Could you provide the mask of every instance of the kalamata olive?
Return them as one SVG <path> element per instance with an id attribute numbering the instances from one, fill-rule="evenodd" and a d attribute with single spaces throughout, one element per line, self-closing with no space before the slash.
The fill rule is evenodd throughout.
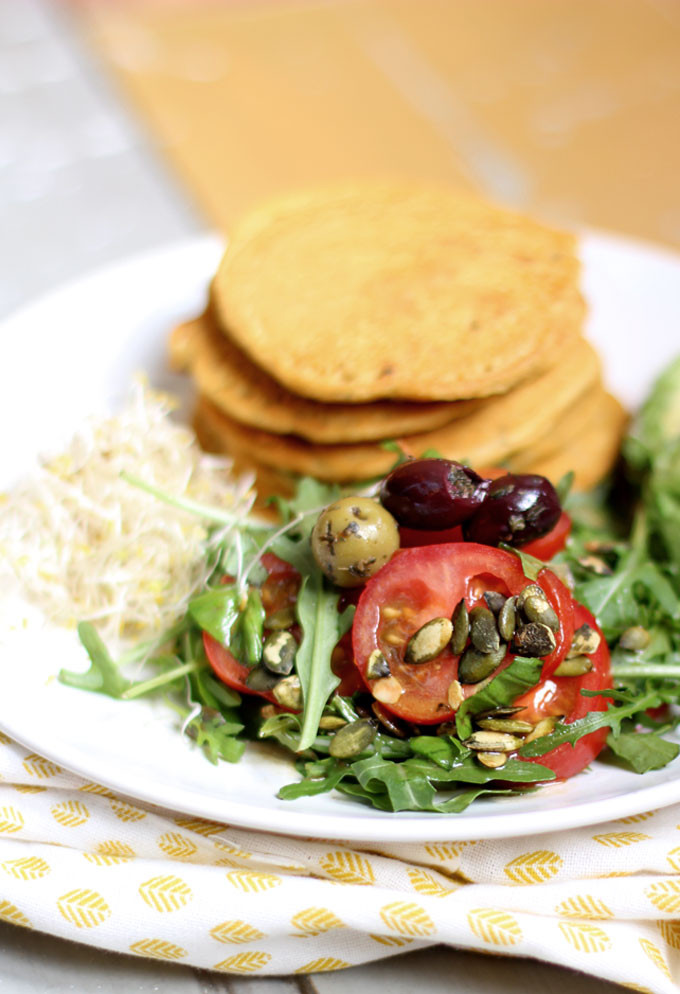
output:
<path id="1" fill-rule="evenodd" d="M 527 474 L 521 475 L 508 474 L 491 482 L 483 504 L 463 526 L 465 540 L 491 545 L 505 543 L 518 547 L 548 533 L 558 521 L 561 511 L 559 498 L 553 486 L 545 477 Z"/>
<path id="2" fill-rule="evenodd" d="M 389 512 L 374 499 L 363 497 L 348 497 L 339 500 L 327 507 L 319 516 L 312 532 L 311 541 L 313 555 L 324 574 L 336 585 L 342 587 L 352 587 L 359 586 L 380 569 L 399 547 L 399 535 L 396 521 Z"/>
<path id="3" fill-rule="evenodd" d="M 460 524 L 472 515 L 484 500 L 490 481 L 484 480 L 470 468 L 452 460 L 433 458 L 406 461 L 387 476 L 381 485 L 380 500 L 401 525 L 415 529 L 432 530 L 447 529 Z"/>

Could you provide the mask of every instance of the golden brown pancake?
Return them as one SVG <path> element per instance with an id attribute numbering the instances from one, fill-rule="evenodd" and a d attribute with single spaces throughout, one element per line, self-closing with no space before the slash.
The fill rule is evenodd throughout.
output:
<path id="1" fill-rule="evenodd" d="M 258 367 L 217 328 L 210 309 L 205 314 L 174 329 L 170 339 L 170 356 L 173 367 L 190 371 L 200 392 L 225 414 L 243 424 L 281 434 L 294 434 L 320 443 L 356 442 L 394 437 L 433 429 L 473 410 L 480 401 L 421 403 L 382 401 L 360 404 L 327 404 L 298 396 L 285 389 L 263 370 Z"/>
<path id="2" fill-rule="evenodd" d="M 251 359 L 290 391 L 323 402 L 364 402 L 387 398 L 432 401 L 478 398 L 505 391 L 550 365 L 557 350 L 576 337 L 582 325 L 584 306 L 578 287 L 579 266 L 572 236 L 474 197 L 443 189 L 404 184 L 361 184 L 332 187 L 272 201 L 249 215 L 236 229 L 213 282 L 212 296 L 218 323 Z"/>
<path id="3" fill-rule="evenodd" d="M 511 455 L 544 437 L 578 398 L 586 393 L 598 380 L 599 362 L 593 348 L 583 339 L 578 339 L 549 371 L 507 393 L 490 399 L 469 415 L 433 431 L 403 437 L 400 441 L 406 451 L 418 457 L 432 448 L 444 457 L 464 460 L 473 466 L 503 464 Z M 290 435 L 278 435 L 244 426 L 225 415 L 206 398 L 200 397 L 195 418 L 203 433 L 212 436 L 214 448 L 282 470 L 329 480 L 345 481 L 366 479 L 384 474 L 394 464 L 395 454 L 376 443 L 321 445 Z"/>

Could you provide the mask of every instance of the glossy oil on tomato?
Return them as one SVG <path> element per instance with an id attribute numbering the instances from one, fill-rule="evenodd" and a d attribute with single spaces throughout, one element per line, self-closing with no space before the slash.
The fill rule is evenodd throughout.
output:
<path id="1" fill-rule="evenodd" d="M 450 719 L 455 713 L 447 701 L 448 686 L 457 675 L 458 659 L 447 647 L 436 659 L 424 664 L 409 664 L 404 661 L 406 645 L 411 636 L 428 621 L 440 617 L 449 617 L 463 596 L 469 609 L 482 601 L 484 591 L 495 590 L 507 596 L 516 594 L 533 581 L 524 575 L 519 558 L 511 553 L 493 547 L 468 543 L 453 543 L 401 550 L 366 586 L 359 600 L 353 626 L 354 661 L 369 689 L 376 683 L 365 676 L 369 656 L 374 650 L 379 649 L 389 662 L 391 673 L 401 684 L 403 691 L 398 701 L 383 705 L 399 717 L 421 724 L 431 724 Z M 571 643 L 574 629 L 572 599 L 566 588 L 549 570 L 543 570 L 537 579 L 560 619 L 560 629 L 556 636 L 556 649 L 544 660 L 543 675 L 549 676 L 559 664 Z M 513 658 L 508 653 L 505 665 Z"/>
<path id="2" fill-rule="evenodd" d="M 606 710 L 610 700 L 605 696 L 589 697 L 581 695 L 582 690 L 590 691 L 611 688 L 612 682 L 609 651 L 606 641 L 593 616 L 580 604 L 574 601 L 574 619 L 575 629 L 586 623 L 600 633 L 600 644 L 596 652 L 590 655 L 594 668 L 588 673 L 579 677 L 563 677 L 545 676 L 537 686 L 515 701 L 515 705 L 522 705 L 525 710 L 518 712 L 517 717 L 534 723 L 547 716 L 561 716 L 566 724 L 570 724 L 591 712 Z M 551 768 L 559 779 L 566 779 L 581 771 L 595 758 L 604 747 L 609 729 L 603 728 L 579 739 L 574 745 L 566 744 L 559 746 L 541 757 L 529 760 Z"/>

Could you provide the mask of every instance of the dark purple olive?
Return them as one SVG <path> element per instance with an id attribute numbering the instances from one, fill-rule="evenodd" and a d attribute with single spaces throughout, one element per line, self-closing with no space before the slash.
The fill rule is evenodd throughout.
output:
<path id="1" fill-rule="evenodd" d="M 400 525 L 415 529 L 430 530 L 448 529 L 460 524 L 471 516 L 484 500 L 490 481 L 483 479 L 471 469 L 455 461 L 437 458 L 428 458 L 404 462 L 385 478 L 381 486 L 380 501 Z"/>
<path id="2" fill-rule="evenodd" d="M 463 526 L 465 540 L 491 545 L 504 543 L 519 547 L 548 533 L 557 522 L 561 514 L 561 507 L 558 495 L 551 483 L 544 477 L 537 475 L 520 475 L 508 474 L 491 482 L 483 504 Z"/>

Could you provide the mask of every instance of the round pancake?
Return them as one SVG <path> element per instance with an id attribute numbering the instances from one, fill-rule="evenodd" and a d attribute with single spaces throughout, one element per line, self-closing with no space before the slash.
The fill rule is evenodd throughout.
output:
<path id="1" fill-rule="evenodd" d="M 174 368 L 190 370 L 199 391 L 224 413 L 243 424 L 280 434 L 295 434 L 314 442 L 329 443 L 367 441 L 434 429 L 473 410 L 480 401 L 466 401 L 427 403 L 387 401 L 358 404 L 326 404 L 298 396 L 287 390 L 257 366 L 216 327 L 212 314 L 208 311 L 200 317 L 175 328 L 170 337 L 170 357 Z"/>
<path id="2" fill-rule="evenodd" d="M 511 462 L 513 471 L 539 473 L 554 482 L 559 481 L 567 472 L 574 471 L 574 489 L 587 490 L 599 483 L 615 465 L 628 422 L 628 414 L 615 398 L 607 393 L 606 402 L 592 423 L 566 445 L 550 454 L 534 455 L 529 450 Z"/>
<path id="3" fill-rule="evenodd" d="M 599 361 L 592 347 L 583 339 L 577 339 L 550 370 L 510 392 L 489 399 L 471 414 L 433 431 L 402 437 L 399 442 L 408 453 L 419 456 L 432 448 L 444 457 L 460 459 L 476 466 L 503 464 L 510 455 L 545 437 L 566 411 L 598 381 Z M 345 481 L 367 479 L 386 473 L 394 463 L 395 454 L 376 443 L 325 445 L 311 443 L 291 435 L 279 435 L 245 427 L 225 415 L 205 398 L 200 398 L 197 413 L 198 423 L 211 433 L 220 450 L 251 458 L 270 467 L 329 480 Z"/>
<path id="4" fill-rule="evenodd" d="M 365 184 L 329 188 L 275 200 L 249 215 L 235 230 L 212 285 L 212 298 L 219 324 L 253 360 L 294 393 L 326 402 L 362 402 L 386 398 L 433 401 L 477 398 L 504 391 L 550 364 L 555 348 L 580 332 L 585 308 L 578 288 L 579 268 L 573 237 L 474 197 L 444 189 L 402 184 Z"/>

